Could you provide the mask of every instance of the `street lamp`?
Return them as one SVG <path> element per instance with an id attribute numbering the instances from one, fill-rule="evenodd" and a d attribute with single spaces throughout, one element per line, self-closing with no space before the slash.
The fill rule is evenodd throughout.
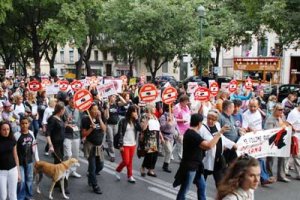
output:
<path id="1" fill-rule="evenodd" d="M 197 9 L 198 14 L 200 19 L 200 42 L 202 41 L 203 37 L 203 20 L 205 16 L 205 9 L 201 4 Z M 202 73 L 203 69 L 202 62 L 202 49 L 200 52 L 200 60 L 199 60 L 200 62 L 198 68 L 198 74 L 202 79 Z"/>

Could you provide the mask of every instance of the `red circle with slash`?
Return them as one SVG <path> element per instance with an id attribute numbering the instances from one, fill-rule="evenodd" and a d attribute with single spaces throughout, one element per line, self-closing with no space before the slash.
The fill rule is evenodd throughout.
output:
<path id="1" fill-rule="evenodd" d="M 141 88 L 139 94 L 140 100 L 144 102 L 148 102 L 146 103 L 152 102 L 157 98 L 158 94 L 156 87 L 154 84 L 144 84 Z"/>
<path id="2" fill-rule="evenodd" d="M 209 101 L 210 97 L 210 90 L 208 88 L 204 87 L 199 87 L 195 90 L 194 95 L 194 99 L 200 101 Z"/>
<path id="3" fill-rule="evenodd" d="M 245 87 L 247 90 L 251 90 L 253 86 L 253 84 L 252 79 L 248 78 L 249 79 L 246 79 L 245 83 Z"/>
<path id="4" fill-rule="evenodd" d="M 217 95 L 219 91 L 219 87 L 217 82 L 213 82 L 210 84 L 210 88 L 209 88 L 211 96 L 215 96 L 213 97 L 217 96 Z"/>
<path id="5" fill-rule="evenodd" d="M 178 94 L 177 90 L 173 87 L 169 87 L 165 88 L 162 94 L 162 102 L 169 105 L 175 102 L 177 98 Z"/>
<path id="6" fill-rule="evenodd" d="M 34 80 L 30 82 L 29 82 L 28 86 L 30 91 L 38 91 L 42 89 L 42 86 L 40 82 L 35 80 Z"/>
<path id="7" fill-rule="evenodd" d="M 76 91 L 75 92 L 81 89 L 83 85 L 81 82 L 82 81 L 76 80 L 75 80 L 70 84 L 72 89 L 74 90 L 72 91 Z"/>
<path id="8" fill-rule="evenodd" d="M 233 81 L 230 81 L 228 88 L 229 92 L 233 93 L 237 91 L 238 83 L 236 80 L 231 80 Z"/>
<path id="9" fill-rule="evenodd" d="M 76 108 L 81 111 L 85 111 L 89 109 L 91 106 L 93 102 L 93 98 L 91 94 L 88 90 L 84 89 L 79 89 L 74 95 L 74 104 L 75 108 Z"/>
<path id="10" fill-rule="evenodd" d="M 69 83 L 67 80 L 61 80 L 57 82 L 59 86 L 59 89 L 62 91 L 66 91 L 68 89 Z"/>

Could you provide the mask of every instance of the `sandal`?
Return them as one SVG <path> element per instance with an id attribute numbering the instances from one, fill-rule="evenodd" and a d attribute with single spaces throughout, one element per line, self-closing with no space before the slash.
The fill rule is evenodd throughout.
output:
<path id="1" fill-rule="evenodd" d="M 145 177 L 146 175 L 145 171 L 141 168 L 140 171 L 142 177 Z"/>
<path id="2" fill-rule="evenodd" d="M 156 177 L 158 176 L 154 173 L 152 173 L 148 172 L 147 175 L 152 177 Z"/>

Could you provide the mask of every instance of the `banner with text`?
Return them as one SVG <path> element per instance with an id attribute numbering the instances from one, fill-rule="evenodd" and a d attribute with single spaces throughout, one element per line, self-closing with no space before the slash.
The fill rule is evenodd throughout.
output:
<path id="1" fill-rule="evenodd" d="M 248 133 L 240 137 L 240 138 L 237 142 L 238 147 L 237 152 L 238 156 L 245 154 L 251 155 L 251 156 L 256 158 L 267 157 L 290 157 L 291 141 L 291 128 L 282 129 L 281 127 L 276 129 L 272 129 L 253 132 Z"/>

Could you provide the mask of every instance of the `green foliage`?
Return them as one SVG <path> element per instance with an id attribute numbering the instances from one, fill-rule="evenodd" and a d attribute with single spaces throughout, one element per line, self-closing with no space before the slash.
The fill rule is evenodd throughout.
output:
<path id="1" fill-rule="evenodd" d="M 11 10 L 12 8 L 12 0 L 1 0 L 0 7 L 0 24 L 4 22 L 6 17 L 7 11 Z"/>

